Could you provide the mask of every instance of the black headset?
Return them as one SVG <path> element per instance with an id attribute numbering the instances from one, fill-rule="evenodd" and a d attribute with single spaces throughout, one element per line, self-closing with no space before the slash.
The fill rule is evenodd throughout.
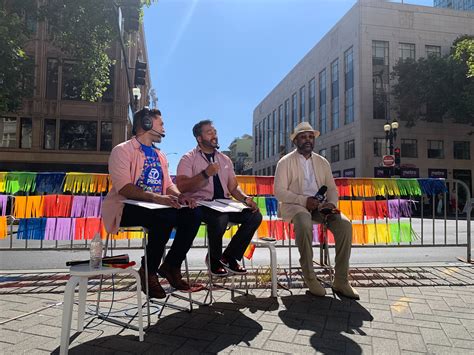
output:
<path id="1" fill-rule="evenodd" d="M 152 130 L 153 126 L 153 119 L 151 115 L 150 116 L 150 111 L 148 107 L 144 107 L 143 109 L 135 113 L 132 134 L 136 134 L 136 129 L 138 124 L 140 124 L 141 128 L 146 132 Z"/>

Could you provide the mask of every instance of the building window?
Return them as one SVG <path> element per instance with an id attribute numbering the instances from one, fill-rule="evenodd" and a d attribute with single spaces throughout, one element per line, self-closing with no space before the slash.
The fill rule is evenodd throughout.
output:
<path id="1" fill-rule="evenodd" d="M 46 87 L 46 98 L 51 99 L 58 100 L 58 68 L 59 64 L 57 59 L 49 58 L 47 60 Z"/>
<path id="2" fill-rule="evenodd" d="M 344 144 L 344 153 L 346 161 L 348 159 L 355 158 L 355 145 L 354 140 L 349 140 L 351 141 L 346 141 Z"/>
<path id="3" fill-rule="evenodd" d="M 335 146 L 331 146 L 331 162 L 338 162 L 340 158 L 339 157 L 339 145 L 333 145 Z"/>
<path id="4" fill-rule="evenodd" d="M 372 68 L 373 76 L 372 80 L 373 84 L 373 119 L 383 119 L 388 121 L 389 112 L 388 111 L 389 98 L 388 94 L 389 90 L 389 42 L 383 41 L 372 41 Z"/>
<path id="5" fill-rule="evenodd" d="M 20 123 L 21 121 L 21 127 L 20 148 L 27 149 L 31 149 L 32 141 L 32 118 L 21 118 Z"/>
<path id="6" fill-rule="evenodd" d="M 266 139 L 267 121 L 265 116 L 262 122 L 262 160 L 265 160 L 266 158 Z"/>
<path id="7" fill-rule="evenodd" d="M 339 79 L 338 58 L 331 65 L 331 115 L 332 119 L 331 120 L 331 129 L 333 130 L 339 128 L 339 82 L 338 77 Z"/>
<path id="8" fill-rule="evenodd" d="M 262 127 L 263 123 L 261 120 L 258 125 L 258 161 L 261 161 L 262 159 L 263 141 Z"/>
<path id="9" fill-rule="evenodd" d="M 290 103 L 288 98 L 285 102 L 284 106 L 285 124 L 286 131 L 285 132 L 285 137 L 287 137 L 286 142 L 286 151 L 290 151 L 289 150 L 291 146 L 291 141 L 289 140 L 289 136 L 291 131 L 290 114 Z"/>
<path id="10" fill-rule="evenodd" d="M 62 68 L 62 99 L 67 100 L 81 100 L 80 94 L 81 96 L 82 85 L 80 81 L 76 75 L 76 64 L 71 61 L 64 61 Z"/>
<path id="11" fill-rule="evenodd" d="M 375 157 L 382 157 L 384 154 L 385 156 L 385 150 L 384 150 L 386 142 L 386 139 L 384 138 L 374 138 L 373 143 L 373 152 Z"/>
<path id="12" fill-rule="evenodd" d="M 64 150 L 97 151 L 97 121 L 64 120 L 60 120 L 60 126 L 59 149 Z"/>
<path id="13" fill-rule="evenodd" d="M 441 48 L 440 46 L 426 45 L 425 47 L 426 53 L 426 57 L 433 56 L 441 57 Z"/>
<path id="14" fill-rule="evenodd" d="M 417 140 L 415 139 L 401 139 L 401 156 L 403 157 L 416 158 L 418 157 L 417 150 Z"/>
<path id="15" fill-rule="evenodd" d="M 292 118 L 291 116 L 292 122 L 292 130 L 294 130 L 294 129 L 298 123 L 297 110 L 297 95 L 295 92 L 292 96 Z"/>
<path id="16" fill-rule="evenodd" d="M 443 159 L 444 157 L 444 142 L 441 140 L 428 140 L 428 158 Z"/>
<path id="17" fill-rule="evenodd" d="M 277 151 L 277 137 L 278 133 L 277 124 L 277 117 L 276 110 L 273 110 L 272 117 L 272 127 L 270 133 L 271 133 L 272 141 L 272 156 L 274 156 Z"/>
<path id="18" fill-rule="evenodd" d="M 258 147 L 259 149 L 258 140 L 258 124 L 254 126 L 254 135 L 253 133 L 254 141 L 254 147 L 255 145 L 254 152 L 254 162 L 257 162 L 258 160 Z"/>
<path id="19" fill-rule="evenodd" d="M 271 122 L 271 115 L 270 113 L 267 117 L 266 132 L 267 139 L 266 140 L 266 158 L 268 158 L 272 155 L 270 155 L 272 144 L 272 140 L 273 134 L 271 126 L 270 128 Z"/>
<path id="20" fill-rule="evenodd" d="M 326 98 L 326 71 L 324 68 L 319 74 L 319 130 L 321 134 L 323 134 L 327 132 L 327 121 Z"/>
<path id="21" fill-rule="evenodd" d="M 279 124 L 278 131 L 279 135 L 278 144 L 278 151 L 280 154 L 284 151 L 285 137 L 285 126 L 283 110 L 283 105 L 280 105 L 278 110 L 279 114 L 278 116 L 279 120 Z"/>
<path id="22" fill-rule="evenodd" d="M 101 122 L 100 144 L 100 150 L 103 151 L 111 151 L 112 149 L 112 123 L 110 122 Z"/>
<path id="23" fill-rule="evenodd" d="M 304 86 L 300 88 L 300 117 L 299 122 L 301 122 L 305 121 L 305 86 Z"/>
<path id="24" fill-rule="evenodd" d="M 453 146 L 454 159 L 458 159 L 469 160 L 470 158 L 470 142 L 468 141 L 454 141 Z"/>
<path id="25" fill-rule="evenodd" d="M 48 150 L 54 150 L 56 145 L 56 120 L 54 119 L 45 119 L 44 122 L 43 144 L 43 149 Z"/>
<path id="26" fill-rule="evenodd" d="M 315 105 L 316 101 L 315 94 L 315 80 L 314 78 L 310 80 L 309 85 L 309 123 L 313 126 L 311 127 L 316 128 L 315 115 Z"/>
<path id="27" fill-rule="evenodd" d="M 325 148 L 319 150 L 319 155 L 320 155 L 325 158 L 327 157 L 327 149 Z"/>
<path id="28" fill-rule="evenodd" d="M 400 60 L 405 60 L 409 59 L 411 60 L 415 60 L 415 44 L 407 43 L 399 43 L 399 56 Z"/>
<path id="29" fill-rule="evenodd" d="M 2 117 L 0 120 L 0 139 L 1 137 L 0 146 L 2 148 L 17 148 L 17 118 L 11 117 Z"/>
<path id="30" fill-rule="evenodd" d="M 344 78 L 345 98 L 344 96 L 345 102 L 345 124 L 348 124 L 354 121 L 354 94 L 353 90 L 354 86 L 353 58 L 353 47 L 347 50 L 344 54 Z"/>

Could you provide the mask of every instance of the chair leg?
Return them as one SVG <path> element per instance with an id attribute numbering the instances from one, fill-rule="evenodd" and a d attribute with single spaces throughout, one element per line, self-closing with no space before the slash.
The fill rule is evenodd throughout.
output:
<path id="1" fill-rule="evenodd" d="M 151 323 L 150 304 L 149 290 L 148 277 L 147 253 L 147 251 L 148 232 L 144 230 L 143 246 L 144 252 L 145 275 L 145 283 L 147 312 L 147 319 L 148 323 L 147 328 L 150 327 Z"/>
<path id="2" fill-rule="evenodd" d="M 79 282 L 79 278 L 72 276 L 67 282 L 64 294 L 63 310 L 62 319 L 61 335 L 60 348 L 60 355 L 64 355 L 68 354 L 70 333 L 74 300 L 74 292 L 76 287 Z"/>
<path id="3" fill-rule="evenodd" d="M 87 288 L 88 280 L 86 277 L 81 277 L 79 281 L 79 293 L 78 298 L 79 296 L 78 307 L 78 321 L 77 330 L 78 332 L 82 332 L 84 328 L 85 308 L 87 292 Z M 99 309 L 97 307 L 96 312 L 98 315 Z"/>
<path id="4" fill-rule="evenodd" d="M 140 278 L 138 274 L 139 273 L 134 270 L 133 269 L 132 275 L 135 277 L 136 281 L 136 286 L 137 292 L 136 290 L 137 301 L 138 323 L 139 336 L 139 340 L 141 343 L 144 339 L 143 322 L 143 315 L 142 306 L 141 293 L 142 291 Z"/>

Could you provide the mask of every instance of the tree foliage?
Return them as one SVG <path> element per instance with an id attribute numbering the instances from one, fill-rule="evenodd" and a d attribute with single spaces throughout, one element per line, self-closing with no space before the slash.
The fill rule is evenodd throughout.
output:
<path id="1" fill-rule="evenodd" d="M 23 97 L 31 96 L 33 85 L 32 75 L 34 67 L 34 63 L 32 58 L 28 56 L 24 49 L 25 43 L 32 34 L 32 30 L 29 28 L 26 17 L 27 13 L 34 14 L 35 10 L 35 0 L 27 0 L 19 2 L 12 2 L 7 8 L 7 4 L 0 2 L 0 112 L 15 111 L 21 104 Z"/>
<path id="2" fill-rule="evenodd" d="M 454 43 L 453 50 L 453 57 L 457 60 L 466 63 L 468 70 L 468 77 L 474 77 L 474 36 L 466 36 L 459 37 Z"/>
<path id="3" fill-rule="evenodd" d="M 109 72 L 113 61 L 109 52 L 113 42 L 119 39 L 118 22 L 118 7 L 126 8 L 129 13 L 137 12 L 142 14 L 142 7 L 150 5 L 151 0 L 48 0 L 38 8 L 36 0 L 0 0 L 0 83 L 0 111 L 13 111 L 18 108 L 23 98 L 31 96 L 31 87 L 17 84 L 22 82 L 21 73 L 27 73 L 26 67 L 32 64 L 25 52 L 26 45 L 31 38 L 32 33 L 23 14 L 36 15 L 39 21 L 46 21 L 48 25 L 48 34 L 54 46 L 58 48 L 63 54 L 63 59 L 72 59 L 76 62 L 75 75 L 81 82 L 81 99 L 91 101 L 97 101 L 106 90 L 109 83 Z"/>
<path id="4" fill-rule="evenodd" d="M 457 123 L 464 123 L 474 125 L 474 81 L 468 74 L 467 62 L 457 59 L 454 55 L 444 56 L 431 55 L 427 58 L 421 58 L 417 60 L 400 60 L 394 67 L 390 77 L 396 82 L 392 89 L 396 107 L 401 120 L 406 122 L 407 126 L 414 126 L 418 120 L 424 120 L 432 122 L 440 122 L 444 120 L 451 120 Z"/>

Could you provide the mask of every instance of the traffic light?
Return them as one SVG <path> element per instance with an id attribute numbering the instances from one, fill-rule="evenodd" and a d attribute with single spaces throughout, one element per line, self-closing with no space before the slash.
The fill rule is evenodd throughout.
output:
<path id="1" fill-rule="evenodd" d="M 146 75 L 147 63 L 136 60 L 135 66 L 135 70 L 134 81 L 135 86 L 141 85 L 145 85 L 146 81 L 145 82 Z"/>
<path id="2" fill-rule="evenodd" d="M 124 20 L 124 28 L 126 32 L 138 31 L 140 27 L 140 7 L 141 5 L 140 0 L 127 0 L 122 7 L 122 13 Z"/>
<path id="3" fill-rule="evenodd" d="M 395 148 L 394 151 L 395 161 L 395 165 L 398 166 L 400 165 L 401 159 L 401 153 L 400 148 Z"/>

